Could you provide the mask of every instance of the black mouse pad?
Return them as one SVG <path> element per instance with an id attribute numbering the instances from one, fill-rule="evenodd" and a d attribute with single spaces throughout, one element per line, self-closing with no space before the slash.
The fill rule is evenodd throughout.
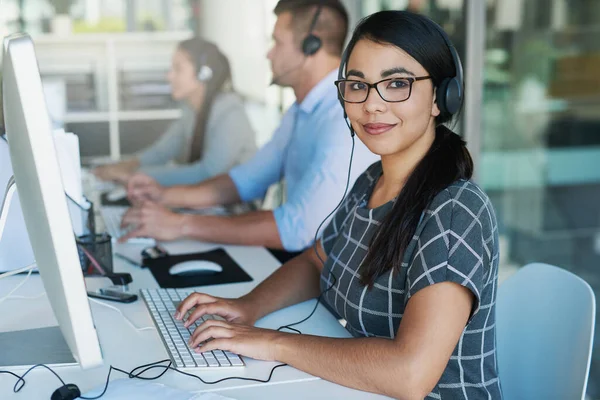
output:
<path id="1" fill-rule="evenodd" d="M 219 248 L 206 252 L 194 253 L 190 254 L 172 255 L 165 257 L 148 260 L 145 261 L 145 265 L 149 268 L 161 288 L 182 288 L 243 282 L 248 282 L 253 280 L 224 249 Z M 169 268 L 177 264 L 191 260 L 203 260 L 215 262 L 223 268 L 222 272 L 213 275 L 179 276 L 169 274 Z"/>
<path id="2" fill-rule="evenodd" d="M 102 206 L 120 206 L 129 207 L 132 205 L 131 204 L 127 198 L 128 197 L 124 197 L 118 200 L 112 201 L 107 198 L 108 194 L 108 192 L 106 193 L 102 193 L 101 196 L 101 202 Z"/>

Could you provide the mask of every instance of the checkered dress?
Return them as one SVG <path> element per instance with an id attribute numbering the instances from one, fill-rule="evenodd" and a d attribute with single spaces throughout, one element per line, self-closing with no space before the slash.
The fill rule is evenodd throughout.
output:
<path id="1" fill-rule="evenodd" d="M 502 399 L 497 371 L 495 343 L 495 302 L 499 257 L 497 224 L 493 208 L 486 194 L 474 183 L 462 180 L 454 183 L 438 194 L 424 212 L 415 234 L 404 255 L 401 270 L 396 274 L 389 271 L 377 278 L 371 291 L 361 284 L 358 268 L 366 256 L 368 246 L 378 227 L 393 207 L 392 201 L 374 209 L 367 208 L 368 199 L 382 171 L 381 163 L 375 163 L 360 177 L 324 232 L 322 238 L 323 249 L 328 256 L 321 278 L 322 291 L 331 286 L 333 274 L 338 280 L 332 289 L 325 294 L 324 300 L 347 321 L 347 329 L 356 337 L 370 336 L 394 338 L 409 300 L 419 290 L 434 284 L 446 281 L 455 282 L 467 288 L 474 294 L 476 301 L 473 313 L 438 383 L 427 399 Z"/>

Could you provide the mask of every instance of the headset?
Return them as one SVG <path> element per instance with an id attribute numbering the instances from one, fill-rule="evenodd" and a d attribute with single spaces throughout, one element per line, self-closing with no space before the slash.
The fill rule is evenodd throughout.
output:
<path id="1" fill-rule="evenodd" d="M 318 6 L 312 19 L 308 32 L 307 36 L 303 40 L 301 49 L 305 56 L 308 57 L 313 55 L 317 53 L 322 46 L 322 40 L 317 36 L 313 32 L 315 28 L 323 8 L 323 4 L 321 2 Z"/>
<path id="2" fill-rule="evenodd" d="M 197 79 L 201 82 L 207 82 L 211 80 L 214 74 L 212 69 L 208 64 L 206 60 L 207 58 L 205 54 L 204 53 L 201 57 L 200 67 L 198 69 Z"/>
<path id="3" fill-rule="evenodd" d="M 445 114 L 455 115 L 461 109 L 464 98 L 464 88 L 463 67 L 459 55 L 447 34 L 439 25 L 429 18 L 425 17 L 426 22 L 435 29 L 441 35 L 447 46 L 451 54 L 455 66 L 456 76 L 445 78 L 436 89 L 436 102 L 441 112 Z M 342 60 L 338 72 L 338 80 L 344 79 L 344 74 L 349 55 L 350 48 L 356 44 L 351 42 L 342 53 Z M 341 95 L 338 90 L 338 99 L 344 110 L 344 116 L 351 132 L 354 137 L 354 130 L 348 122 L 345 107 L 345 103 Z"/>
<path id="4" fill-rule="evenodd" d="M 326 1 L 324 0 L 319 3 L 311 21 L 311 23 L 307 35 L 303 40 L 301 46 L 301 50 L 304 55 L 304 58 L 302 63 L 277 76 L 272 79 L 271 85 L 276 84 L 282 77 L 286 76 L 295 71 L 301 68 L 304 64 L 307 58 L 317 53 L 321 49 L 322 45 L 322 40 L 317 36 L 313 33 L 319 18 Z"/>
<path id="5" fill-rule="evenodd" d="M 445 78 L 436 90 L 437 105 L 443 113 L 447 113 L 454 116 L 461 108 L 464 100 L 464 88 L 463 67 L 457 51 L 447 34 L 438 24 L 431 20 L 429 20 L 431 23 L 440 34 L 444 40 L 451 53 L 455 67 L 456 75 L 450 78 Z"/>
<path id="6" fill-rule="evenodd" d="M 199 69 L 199 71 L 197 77 L 200 82 L 207 82 L 211 80 L 213 76 L 213 72 L 211 68 L 207 65 L 202 65 Z"/>

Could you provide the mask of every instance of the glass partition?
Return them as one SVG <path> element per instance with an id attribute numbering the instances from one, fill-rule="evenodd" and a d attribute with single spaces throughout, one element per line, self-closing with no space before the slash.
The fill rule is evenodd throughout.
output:
<path id="1" fill-rule="evenodd" d="M 567 269 L 581 276 L 591 285 L 598 296 L 600 285 L 600 151 L 600 2 L 585 0 L 489 0 L 486 38 L 482 144 L 480 183 L 491 197 L 497 211 L 504 247 L 502 253 L 502 271 L 505 276 L 529 262 L 544 262 Z M 592 398 L 600 398 L 600 348 L 596 339 L 589 389 Z"/>

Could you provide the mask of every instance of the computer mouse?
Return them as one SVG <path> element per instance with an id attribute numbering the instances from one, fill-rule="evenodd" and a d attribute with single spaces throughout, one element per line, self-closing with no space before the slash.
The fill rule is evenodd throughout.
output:
<path id="1" fill-rule="evenodd" d="M 179 276 L 211 275 L 219 273 L 223 271 L 222 267 L 218 264 L 210 261 L 202 260 L 189 260 L 177 264 L 169 268 L 169 274 Z"/>
<path id="2" fill-rule="evenodd" d="M 107 193 L 106 197 L 108 201 L 112 201 L 112 202 L 121 200 L 127 197 L 127 191 L 124 187 L 119 187 Z"/>

